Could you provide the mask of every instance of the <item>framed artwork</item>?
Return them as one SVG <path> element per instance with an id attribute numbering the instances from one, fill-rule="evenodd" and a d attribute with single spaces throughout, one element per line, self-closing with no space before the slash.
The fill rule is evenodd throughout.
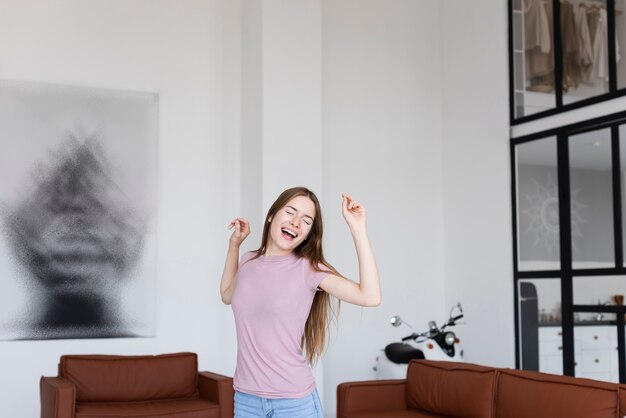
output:
<path id="1" fill-rule="evenodd" d="M 0 157 L 0 210 L 0 340 L 23 339 L 103 338 L 153 336 L 155 331 L 156 232 L 158 132 L 158 94 L 56 85 L 22 81 L 0 80 L 0 139 L 2 146 Z"/>

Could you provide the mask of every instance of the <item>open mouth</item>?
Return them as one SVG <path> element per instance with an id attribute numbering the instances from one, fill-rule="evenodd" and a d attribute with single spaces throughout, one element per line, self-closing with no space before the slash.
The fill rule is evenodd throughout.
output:
<path id="1" fill-rule="evenodd" d="M 289 241 L 292 241 L 293 239 L 297 238 L 298 234 L 294 231 L 291 230 L 287 228 L 281 228 L 281 230 L 283 238 Z"/>

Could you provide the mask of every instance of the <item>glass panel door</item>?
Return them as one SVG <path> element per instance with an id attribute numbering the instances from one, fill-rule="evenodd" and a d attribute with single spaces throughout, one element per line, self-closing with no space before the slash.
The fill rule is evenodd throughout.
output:
<path id="1" fill-rule="evenodd" d="M 518 281 L 519 304 L 518 304 L 520 336 L 521 345 L 520 349 L 521 355 L 521 368 L 525 370 L 532 370 L 558 374 L 562 374 L 562 368 L 563 362 L 561 318 L 561 279 L 524 279 Z"/>
<path id="2" fill-rule="evenodd" d="M 570 103 L 610 92 L 609 90 L 607 4 L 606 0 L 561 0 L 561 26 L 563 82 L 563 104 Z"/>
<path id="3" fill-rule="evenodd" d="M 569 140 L 570 192 L 572 253 L 573 268 L 577 269 L 615 267 L 614 241 L 613 202 L 611 146 L 611 132 L 609 128 L 571 136 Z"/>
<path id="4" fill-rule="evenodd" d="M 626 88 L 626 59 L 623 58 L 623 54 L 625 53 L 626 43 L 626 0 L 615 0 L 616 9 L 615 14 L 616 42 L 617 81 L 617 85 L 618 89 Z"/>
<path id="5" fill-rule="evenodd" d="M 513 53 L 515 101 L 515 119 L 525 116 L 556 107 L 554 72 L 555 67 L 552 4 L 543 0 L 515 0 L 513 4 Z"/>
<path id="6" fill-rule="evenodd" d="M 540 270 L 554 270 L 560 267 L 558 179 L 556 137 L 550 137 L 521 144 L 516 147 L 517 210 L 518 260 L 518 267 L 519 271 Z"/>

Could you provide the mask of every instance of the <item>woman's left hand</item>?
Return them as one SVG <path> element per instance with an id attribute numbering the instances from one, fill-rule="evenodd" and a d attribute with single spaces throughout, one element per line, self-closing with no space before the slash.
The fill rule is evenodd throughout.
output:
<path id="1" fill-rule="evenodd" d="M 349 195 L 344 193 L 342 196 L 343 201 L 342 204 L 342 210 L 344 218 L 348 224 L 351 229 L 365 227 L 366 221 L 366 212 L 364 207 L 360 203 L 356 201 Z"/>

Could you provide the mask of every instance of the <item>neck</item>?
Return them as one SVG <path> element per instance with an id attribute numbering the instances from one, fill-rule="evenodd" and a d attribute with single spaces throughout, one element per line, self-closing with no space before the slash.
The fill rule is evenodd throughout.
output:
<path id="1" fill-rule="evenodd" d="M 290 250 L 285 250 L 280 248 L 271 242 L 268 242 L 264 256 L 282 256 L 290 254 L 294 251 Z"/>

